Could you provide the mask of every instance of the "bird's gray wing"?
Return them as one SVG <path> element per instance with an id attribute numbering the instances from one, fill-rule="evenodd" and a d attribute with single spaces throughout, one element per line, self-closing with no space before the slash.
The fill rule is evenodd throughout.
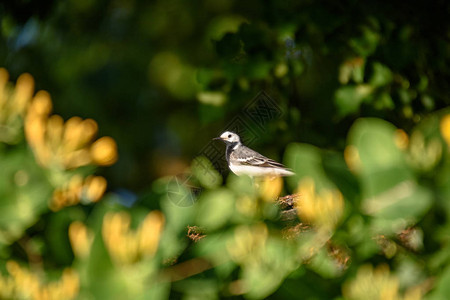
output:
<path id="1" fill-rule="evenodd" d="M 287 169 L 284 165 L 266 157 L 251 149 L 242 145 L 238 151 L 234 151 L 233 156 L 240 164 L 247 165 L 262 167 L 280 168 Z"/>

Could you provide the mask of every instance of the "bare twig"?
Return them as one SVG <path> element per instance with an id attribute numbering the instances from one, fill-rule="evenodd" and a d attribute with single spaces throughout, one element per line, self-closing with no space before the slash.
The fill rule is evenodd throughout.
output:
<path id="1" fill-rule="evenodd" d="M 203 258 L 195 258 L 189 260 L 167 268 L 161 272 L 161 278 L 167 278 L 167 280 L 172 282 L 182 280 L 186 278 L 190 277 L 203 272 L 214 267 L 210 262 Z"/>

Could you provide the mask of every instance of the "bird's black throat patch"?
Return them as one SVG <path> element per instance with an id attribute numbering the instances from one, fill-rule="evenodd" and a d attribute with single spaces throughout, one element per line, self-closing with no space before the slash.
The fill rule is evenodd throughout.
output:
<path id="1" fill-rule="evenodd" d="M 233 151 L 235 146 L 238 145 L 239 142 L 234 142 L 230 143 L 227 143 L 226 152 L 226 159 L 229 164 L 230 158 L 230 156 L 232 152 Z"/>

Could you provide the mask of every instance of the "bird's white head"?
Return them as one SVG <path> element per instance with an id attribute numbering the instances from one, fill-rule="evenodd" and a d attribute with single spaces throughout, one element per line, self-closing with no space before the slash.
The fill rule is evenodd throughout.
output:
<path id="1" fill-rule="evenodd" d="M 239 143 L 240 141 L 240 137 L 235 133 L 228 131 L 226 131 L 222 133 L 219 138 L 215 138 L 218 139 L 220 139 L 225 142 L 228 143 Z"/>

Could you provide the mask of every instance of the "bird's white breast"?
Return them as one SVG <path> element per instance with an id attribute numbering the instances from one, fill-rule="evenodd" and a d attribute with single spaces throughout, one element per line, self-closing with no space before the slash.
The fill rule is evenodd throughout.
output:
<path id="1" fill-rule="evenodd" d="M 275 175 L 276 176 L 285 176 L 294 175 L 291 171 L 279 168 L 263 167 L 244 165 L 238 165 L 231 163 L 230 164 L 230 170 L 235 174 L 239 176 L 242 175 L 246 175 L 254 177 L 259 176 Z"/>

